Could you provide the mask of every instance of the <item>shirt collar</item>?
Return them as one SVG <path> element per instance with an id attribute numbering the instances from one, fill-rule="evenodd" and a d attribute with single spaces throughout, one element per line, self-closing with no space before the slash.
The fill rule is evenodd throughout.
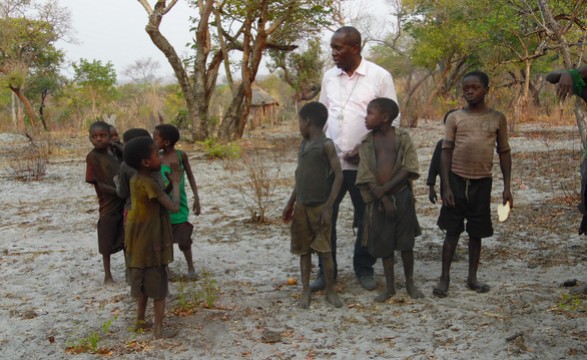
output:
<path id="1" fill-rule="evenodd" d="M 354 77 L 356 73 L 357 74 L 363 76 L 365 76 L 367 72 L 367 66 L 366 61 L 363 57 L 359 65 L 353 74 Z M 346 75 L 346 73 L 343 69 L 339 68 L 337 68 L 338 70 L 338 76 L 345 75 Z"/>

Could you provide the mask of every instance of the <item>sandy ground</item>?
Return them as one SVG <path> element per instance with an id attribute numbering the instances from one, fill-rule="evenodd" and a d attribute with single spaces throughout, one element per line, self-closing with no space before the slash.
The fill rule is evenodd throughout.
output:
<path id="1" fill-rule="evenodd" d="M 587 282 L 587 242 L 575 232 L 581 217 L 575 209 L 579 184 L 578 169 L 581 147 L 574 127 L 551 127 L 544 124 L 525 125 L 511 137 L 514 161 L 513 187 L 515 207 L 507 223 L 498 223 L 494 215 L 495 236 L 485 240 L 479 277 L 493 286 L 488 294 L 478 294 L 465 289 L 467 266 L 465 237 L 458 248 L 462 260 L 453 264 L 449 297 L 440 300 L 431 296 L 440 272 L 440 251 L 443 235 L 434 224 L 440 207 L 428 203 L 425 179 L 432 150 L 442 132 L 439 122 L 422 122 L 411 134 L 418 147 L 422 178 L 416 182 L 417 209 L 423 232 L 416 245 L 416 280 L 427 298 L 413 301 L 405 293 L 401 260 L 396 263 L 396 285 L 399 293 L 386 304 L 374 304 L 376 293 L 363 290 L 353 275 L 351 259 L 354 237 L 351 228 L 350 201 L 343 201 L 339 223 L 339 279 L 336 289 L 346 306 L 338 310 L 331 307 L 320 293 L 313 295 L 311 309 L 303 311 L 297 306 L 301 285 L 286 285 L 288 277 L 299 279 L 298 258 L 289 253 L 288 227 L 277 219 L 291 190 L 298 136 L 294 125 L 270 131 L 259 131 L 239 143 L 250 160 L 226 161 L 205 159 L 201 150 L 186 147 L 199 185 L 203 215 L 192 219 L 196 226 L 194 250 L 198 270 L 206 276 L 197 282 L 179 281 L 171 283 L 165 324 L 179 333 L 174 339 L 154 341 L 149 334 L 130 331 L 136 307 L 124 282 L 124 265 L 121 253 L 113 256 L 113 273 L 118 284 L 104 287 L 102 267 L 96 240 L 97 202 L 93 188 L 84 183 L 84 158 L 91 145 L 83 138 L 64 139 L 55 146 L 46 178 L 39 182 L 20 182 L 11 178 L 6 160 L 0 168 L 0 271 L 2 275 L 0 314 L 0 358 L 5 359 L 90 359 L 106 357 L 129 359 L 558 359 L 587 358 L 587 300 L 583 297 L 570 298 L 561 283 L 572 278 Z M 260 225 L 251 223 L 251 169 L 271 180 L 266 204 L 269 223 Z M 22 145 L 22 138 L 3 133 L 0 148 L 2 157 Z M 493 200 L 495 209 L 502 189 L 500 172 L 496 162 Z M 171 268 L 178 273 L 186 273 L 185 261 L 178 250 Z M 383 279 L 380 261 L 375 269 L 381 290 Z M 262 159 L 269 165 L 265 167 L 254 159 Z"/>

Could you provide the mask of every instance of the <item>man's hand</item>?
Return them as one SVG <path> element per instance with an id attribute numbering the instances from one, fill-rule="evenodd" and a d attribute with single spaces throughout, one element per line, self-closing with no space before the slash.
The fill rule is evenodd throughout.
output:
<path id="1" fill-rule="evenodd" d="M 567 96 L 572 96 L 573 94 L 573 79 L 569 71 L 563 71 L 560 76 L 560 77 L 557 88 L 557 95 L 560 100 L 564 100 Z"/>

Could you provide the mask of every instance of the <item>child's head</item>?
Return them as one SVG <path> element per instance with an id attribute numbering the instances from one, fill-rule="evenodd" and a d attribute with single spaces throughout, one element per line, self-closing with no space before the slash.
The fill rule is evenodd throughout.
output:
<path id="1" fill-rule="evenodd" d="M 89 139 L 95 149 L 100 150 L 107 149 L 110 144 L 111 139 L 110 135 L 110 131 L 109 124 L 103 121 L 97 121 L 90 125 L 89 132 Z"/>
<path id="2" fill-rule="evenodd" d="M 140 137 L 151 137 L 151 135 L 148 131 L 148 130 L 141 128 L 133 128 L 129 129 L 123 133 L 123 142 L 126 143 L 135 138 Z"/>
<path id="3" fill-rule="evenodd" d="M 305 138 L 308 134 L 308 132 L 310 125 L 319 129 L 323 129 L 328 117 L 328 111 L 326 107 L 321 103 L 317 102 L 309 102 L 302 107 L 299 111 L 298 117 L 299 115 L 300 131 Z"/>
<path id="4" fill-rule="evenodd" d="M 470 106 L 473 106 L 484 103 L 485 97 L 489 89 L 489 78 L 487 74 L 481 71 L 473 71 L 466 74 L 463 78 L 462 85 L 463 95 L 465 99 Z"/>
<path id="5" fill-rule="evenodd" d="M 120 141 L 118 132 L 115 126 L 114 126 L 110 124 L 109 127 L 110 135 L 112 144 Z"/>
<path id="6" fill-rule="evenodd" d="M 168 124 L 161 124 L 156 126 L 153 134 L 153 138 L 160 149 L 168 148 L 173 148 L 179 139 L 180 135 L 179 130 L 175 126 Z"/>
<path id="7" fill-rule="evenodd" d="M 125 144 L 123 154 L 123 159 L 125 163 L 138 171 L 146 169 L 151 172 L 158 171 L 160 170 L 161 164 L 158 148 L 153 139 L 149 137 L 142 136 L 131 139 L 128 143 Z"/>
<path id="8" fill-rule="evenodd" d="M 380 97 L 374 99 L 368 104 L 367 111 L 367 115 L 365 121 L 366 127 L 371 130 L 385 126 L 390 126 L 395 118 L 397 118 L 399 111 L 398 105 L 392 99 Z"/>

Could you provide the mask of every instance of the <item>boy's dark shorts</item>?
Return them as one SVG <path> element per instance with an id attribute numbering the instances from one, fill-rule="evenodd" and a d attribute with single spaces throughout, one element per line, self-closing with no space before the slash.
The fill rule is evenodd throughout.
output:
<path id="1" fill-rule="evenodd" d="M 130 274 L 131 296 L 135 298 L 144 297 L 153 298 L 151 299 L 160 300 L 164 299 L 168 294 L 168 283 L 167 266 L 162 266 L 158 267 L 138 268 L 130 268 Z"/>
<path id="2" fill-rule="evenodd" d="M 465 219 L 466 221 L 466 231 L 470 237 L 479 238 L 485 238 L 493 235 L 490 206 L 491 199 L 492 179 L 491 177 L 473 180 L 468 180 L 450 172 L 450 185 L 455 198 L 455 207 L 453 208 L 442 206 L 440 214 L 437 223 L 440 229 L 446 231 L 446 234 L 452 236 L 459 236 L 465 229 Z"/>
<path id="3" fill-rule="evenodd" d="M 193 232 L 194 226 L 188 222 L 177 224 L 172 225 L 173 241 L 178 244 L 180 250 L 185 251 L 190 250 L 192 243 L 192 239 L 191 237 Z"/>
<path id="4" fill-rule="evenodd" d="M 100 254 L 105 255 L 113 254 L 124 249 L 124 240 L 123 217 L 123 213 L 109 213 L 111 214 L 106 214 L 100 217 L 97 224 L 97 228 L 99 252 Z"/>

